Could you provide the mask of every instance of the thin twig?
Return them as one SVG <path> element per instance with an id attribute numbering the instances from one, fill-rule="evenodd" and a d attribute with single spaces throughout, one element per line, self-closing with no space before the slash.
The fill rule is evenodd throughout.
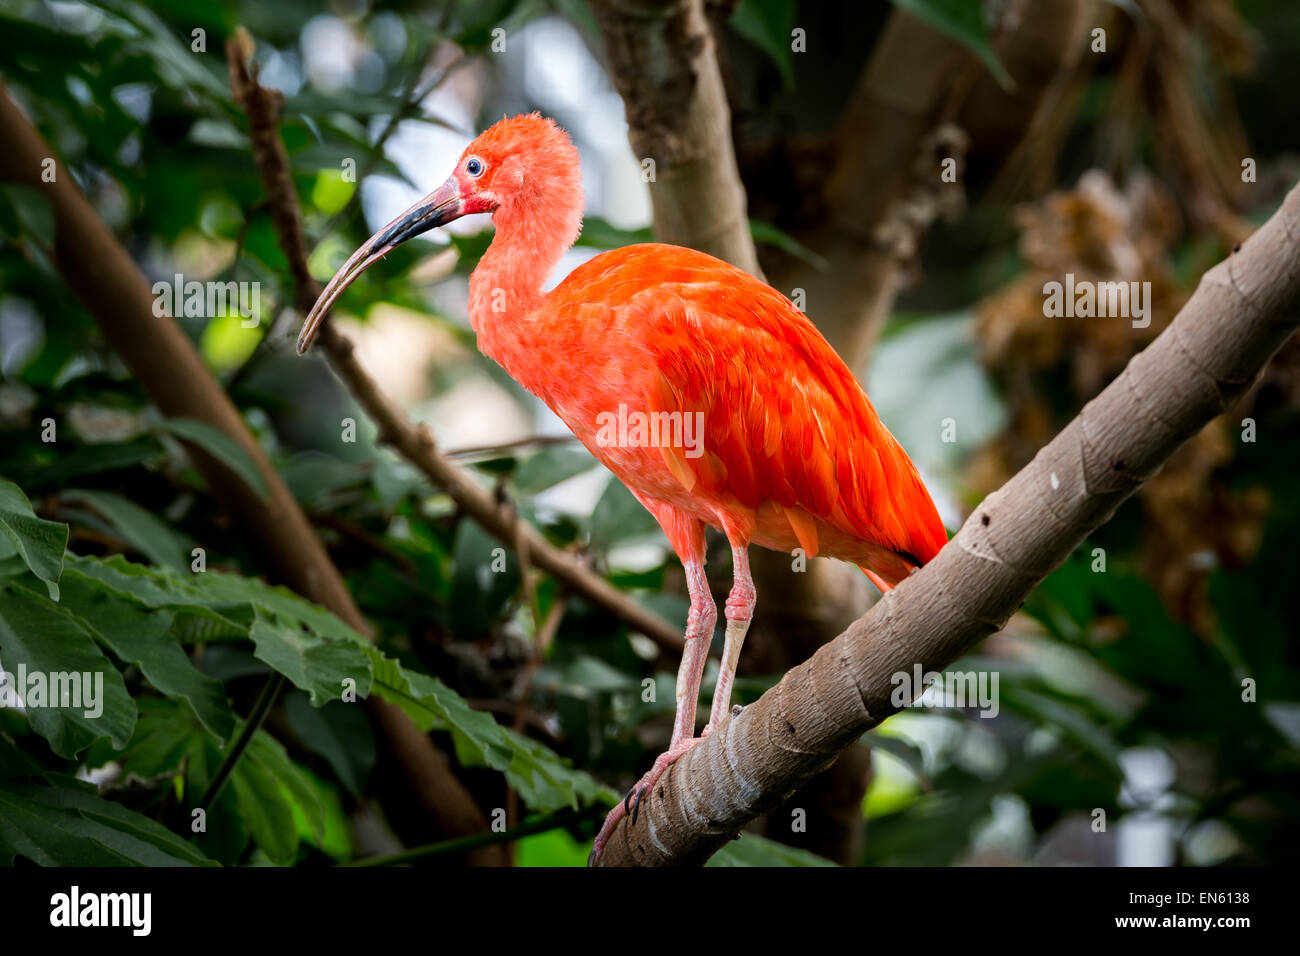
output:
<path id="1" fill-rule="evenodd" d="M 543 447 L 575 443 L 577 439 L 573 435 L 553 436 L 536 435 L 523 438 L 514 441 L 496 444 L 473 446 L 469 446 L 443 452 L 444 456 L 453 460 L 475 459 L 493 457 L 500 457 L 504 453 L 508 453 L 523 448 L 538 446 Z"/>
<path id="2" fill-rule="evenodd" d="M 277 672 L 268 679 L 262 690 L 239 735 L 225 753 L 221 762 L 199 802 L 198 807 L 206 812 L 218 797 L 252 739 L 265 720 L 286 681 L 285 676 Z"/>
<path id="3" fill-rule="evenodd" d="M 393 854 L 348 862 L 339 865 L 353 867 L 396 866 L 434 857 L 458 854 L 487 845 L 513 842 L 524 837 L 564 827 L 603 815 L 606 809 L 602 806 L 594 805 L 581 810 L 564 810 L 550 816 L 544 817 L 501 832 L 489 832 L 409 849 Z"/>

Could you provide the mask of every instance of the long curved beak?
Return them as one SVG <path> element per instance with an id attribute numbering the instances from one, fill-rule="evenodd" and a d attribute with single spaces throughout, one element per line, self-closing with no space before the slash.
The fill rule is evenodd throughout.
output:
<path id="1" fill-rule="evenodd" d="M 412 206 L 366 241 L 335 274 L 320 295 L 304 323 L 297 341 L 297 353 L 302 354 L 309 348 L 321 324 L 333 305 L 351 283 L 367 268 L 403 242 L 461 217 L 466 213 L 457 182 L 454 176 L 436 190 Z"/>

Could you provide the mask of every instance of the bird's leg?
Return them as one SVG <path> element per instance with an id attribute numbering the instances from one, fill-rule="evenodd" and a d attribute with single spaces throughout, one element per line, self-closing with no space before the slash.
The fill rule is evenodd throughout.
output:
<path id="1" fill-rule="evenodd" d="M 756 594 L 749 567 L 747 546 L 733 542 L 732 547 L 734 571 L 733 586 L 726 602 L 725 612 L 727 620 L 723 655 L 713 697 L 709 721 L 703 732 L 704 737 L 717 727 L 729 710 L 732 686 L 739 656 L 752 616 L 756 601 Z"/>
<path id="2" fill-rule="evenodd" d="M 600 854 L 619 821 L 630 812 L 632 823 L 636 823 L 641 801 L 668 768 L 699 741 L 694 735 L 697 704 L 703 672 L 717 617 L 717 610 L 712 598 L 701 560 L 684 561 L 691 604 L 685 635 L 685 645 L 676 683 L 676 715 L 669 749 L 658 757 L 652 767 L 629 792 L 626 798 L 609 813 L 595 841 L 589 861 L 594 861 Z"/>

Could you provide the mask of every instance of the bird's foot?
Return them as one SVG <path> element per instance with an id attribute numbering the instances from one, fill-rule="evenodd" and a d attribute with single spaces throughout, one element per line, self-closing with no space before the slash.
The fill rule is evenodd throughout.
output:
<path id="1" fill-rule="evenodd" d="M 592 851 L 588 859 L 588 865 L 592 865 L 599 857 L 617 825 L 625 816 L 630 817 L 630 825 L 636 824 L 643 799 L 647 798 L 659 780 L 669 767 L 687 753 L 701 741 L 703 737 L 683 740 L 658 757 L 652 767 L 607 816 L 595 840 Z M 705 728 L 704 735 L 709 734 L 709 728 Z"/>

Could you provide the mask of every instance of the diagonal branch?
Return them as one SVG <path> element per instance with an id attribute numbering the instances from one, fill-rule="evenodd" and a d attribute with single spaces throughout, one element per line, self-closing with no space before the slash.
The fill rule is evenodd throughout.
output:
<path id="1" fill-rule="evenodd" d="M 335 371 L 374 421 L 381 439 L 419 468 L 433 483 L 444 490 L 463 511 L 509 548 L 525 550 L 528 563 L 550 574 L 582 598 L 603 607 L 634 630 L 639 631 L 666 648 L 680 650 L 684 640 L 676 628 L 587 568 L 577 557 L 552 545 L 535 529 L 439 451 L 427 426 L 412 424 L 357 360 L 351 341 L 327 324 L 318 337 Z M 249 68 L 252 38 L 242 30 L 231 39 L 227 49 L 232 91 L 248 115 L 255 159 L 267 193 L 268 206 L 279 241 L 291 268 L 297 309 L 306 314 L 322 290 L 308 269 L 306 244 L 298 202 L 278 125 L 281 105 L 277 94 L 261 86 Z"/>
<path id="2" fill-rule="evenodd" d="M 940 670 L 1004 624 L 1031 590 L 1208 421 L 1229 409 L 1300 323 L 1300 185 L 1273 216 L 1235 254 L 1205 274 L 1197 290 L 1167 330 L 1141 354 L 1015 477 L 981 504 L 953 540 L 936 557 L 734 719 L 729 719 L 670 769 L 641 808 L 638 825 L 621 822 L 600 860 L 602 865 L 675 865 L 701 863 L 736 834 L 739 828 L 830 764 L 836 755 L 893 712 L 894 675 L 918 664 L 925 670 Z"/>

